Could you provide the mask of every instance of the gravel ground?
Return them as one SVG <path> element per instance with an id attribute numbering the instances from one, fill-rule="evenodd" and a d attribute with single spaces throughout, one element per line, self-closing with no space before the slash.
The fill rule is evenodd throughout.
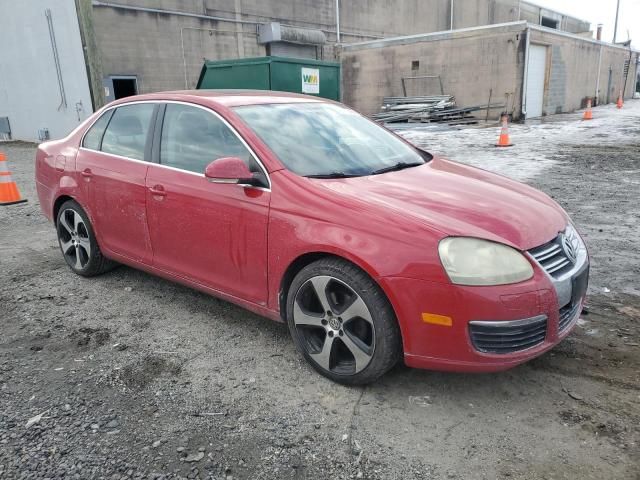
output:
<path id="1" fill-rule="evenodd" d="M 0 145 L 28 203 L 0 209 L 0 478 L 237 478 L 496 479 L 640 479 L 640 261 L 638 211 L 640 184 L 640 102 L 628 102 L 622 112 L 606 107 L 596 109 L 594 122 L 580 122 L 578 115 L 556 117 L 548 123 L 512 126 L 513 149 L 495 150 L 496 128 L 450 130 L 415 128 L 401 133 L 430 150 L 524 180 L 552 195 L 567 208 L 586 238 L 593 259 L 589 309 L 570 338 L 542 357 L 505 373 L 480 375 L 448 374 L 415 370 L 400 366 L 375 384 L 362 388 L 345 388 L 317 376 L 297 355 L 284 325 L 273 323 L 219 300 L 123 266 L 94 280 L 77 277 L 67 268 L 58 249 L 53 228 L 40 214 L 33 178 L 34 145 L 13 143 Z"/>

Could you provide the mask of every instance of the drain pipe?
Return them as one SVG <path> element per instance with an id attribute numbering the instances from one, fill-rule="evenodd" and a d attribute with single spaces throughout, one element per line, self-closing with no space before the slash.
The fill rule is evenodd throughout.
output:
<path id="1" fill-rule="evenodd" d="M 594 106 L 597 106 L 599 104 L 600 84 L 600 77 L 602 58 L 602 54 L 603 48 L 602 43 L 600 46 L 598 60 L 598 67 L 596 84 L 595 99 Z"/>
<path id="2" fill-rule="evenodd" d="M 336 25 L 336 41 L 339 45 L 341 43 L 340 22 L 340 0 L 336 0 L 335 3 Z"/>
<path id="3" fill-rule="evenodd" d="M 527 109 L 527 85 L 528 69 L 530 46 L 530 40 L 531 32 L 528 22 L 527 24 L 526 33 L 526 37 L 524 66 L 523 85 L 522 90 L 523 88 L 521 99 L 522 97 L 521 112 L 523 117 L 526 121 Z"/>
<path id="4" fill-rule="evenodd" d="M 50 9 L 45 9 L 45 15 L 48 25 L 50 40 L 52 48 L 54 61 L 57 77 L 61 102 L 57 109 L 58 111 L 62 108 L 67 108 L 67 100 L 65 91 L 58 50 L 52 18 L 52 14 Z"/>
<path id="5" fill-rule="evenodd" d="M 454 22 L 454 0 L 450 0 L 450 30 L 453 30 Z"/>
<path id="6" fill-rule="evenodd" d="M 617 6 L 616 10 L 615 21 L 613 38 L 613 42 L 615 45 L 617 38 L 618 22 L 620 6 L 620 0 L 617 0 Z"/>

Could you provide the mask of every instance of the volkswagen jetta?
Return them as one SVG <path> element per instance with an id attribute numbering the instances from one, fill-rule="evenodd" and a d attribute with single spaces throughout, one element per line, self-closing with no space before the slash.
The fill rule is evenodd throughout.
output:
<path id="1" fill-rule="evenodd" d="M 403 359 L 408 366 L 453 371 L 496 371 L 509 368 L 544 353 L 570 333 L 580 313 L 587 288 L 589 264 L 586 246 L 562 208 L 545 194 L 507 178 L 432 156 L 341 104 L 307 96 L 263 91 L 187 91 L 143 95 L 115 101 L 97 112 L 64 139 L 40 144 L 36 161 L 37 189 L 44 214 L 54 222 L 64 260 L 75 273 L 89 278 L 122 263 L 186 284 L 288 325 L 297 349 L 318 372 L 340 383 L 359 384 L 373 381 Z"/>

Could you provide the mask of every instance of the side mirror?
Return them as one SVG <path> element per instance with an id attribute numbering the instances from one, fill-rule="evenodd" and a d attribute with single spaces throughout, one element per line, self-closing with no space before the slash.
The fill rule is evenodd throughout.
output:
<path id="1" fill-rule="evenodd" d="M 255 181 L 253 175 L 243 160 L 237 157 L 224 157 L 215 160 L 206 167 L 204 175 L 210 182 L 215 183 L 244 184 L 254 185 Z"/>

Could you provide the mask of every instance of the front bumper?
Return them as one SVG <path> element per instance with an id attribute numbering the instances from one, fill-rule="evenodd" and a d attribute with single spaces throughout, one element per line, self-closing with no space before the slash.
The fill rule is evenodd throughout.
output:
<path id="1" fill-rule="evenodd" d="M 527 281 L 511 285 L 479 287 L 463 286 L 396 277 L 386 277 L 381 279 L 382 286 L 389 295 L 398 316 L 403 337 L 405 363 L 412 367 L 447 371 L 486 372 L 506 370 L 540 355 L 554 347 L 574 329 L 584 304 L 586 285 L 582 286 L 578 296 L 574 290 L 574 279 L 587 276 L 589 264 L 585 249 L 579 255 L 573 268 L 556 279 L 540 268 L 535 268 L 534 277 Z M 515 351 L 504 353 L 482 351 L 473 341 L 470 327 L 473 322 L 480 322 L 485 326 L 503 326 L 507 322 L 526 321 L 546 316 L 546 329 L 541 341 L 530 347 Z M 422 316 L 424 312 L 451 317 L 451 325 L 438 325 L 423 322 Z"/>

